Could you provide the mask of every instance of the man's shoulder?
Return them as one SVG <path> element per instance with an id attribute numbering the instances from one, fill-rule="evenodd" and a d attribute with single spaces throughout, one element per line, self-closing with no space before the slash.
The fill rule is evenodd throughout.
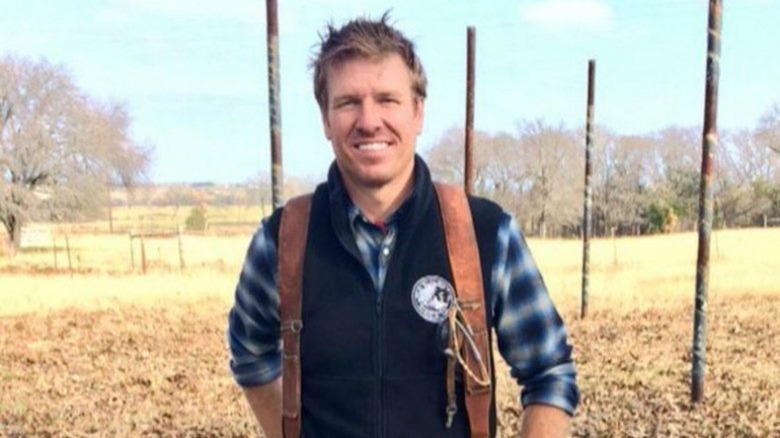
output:
<path id="1" fill-rule="evenodd" d="M 272 214 L 265 219 L 265 227 L 267 227 L 268 234 L 273 240 L 275 245 L 277 243 L 282 216 L 287 205 L 297 199 L 309 198 L 309 202 L 313 202 L 314 196 L 327 196 L 328 188 L 327 183 L 321 183 L 311 192 L 305 192 L 292 197 L 282 206 L 276 208 L 272 213 Z"/>
<path id="2" fill-rule="evenodd" d="M 468 199 L 475 229 L 477 233 L 478 239 L 482 240 L 486 239 L 491 240 L 495 239 L 502 224 L 507 219 L 508 215 L 502 207 L 497 203 L 487 198 L 476 196 L 469 196 Z"/>
<path id="3" fill-rule="evenodd" d="M 490 216 L 503 217 L 506 213 L 502 206 L 494 201 L 484 197 L 469 195 L 468 198 L 470 207 L 474 216 Z"/>
<path id="4" fill-rule="evenodd" d="M 469 207 L 476 231 L 479 237 L 486 238 L 484 237 L 494 236 L 499 227 L 509 216 L 502 206 L 488 198 L 474 195 L 466 195 Z M 462 190 L 462 186 L 437 181 L 433 184 L 455 187 Z"/>

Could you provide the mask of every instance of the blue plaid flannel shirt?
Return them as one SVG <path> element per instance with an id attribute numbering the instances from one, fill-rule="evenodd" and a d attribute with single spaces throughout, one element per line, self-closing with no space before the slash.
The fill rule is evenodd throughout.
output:
<path id="1" fill-rule="evenodd" d="M 507 213 L 498 228 L 496 258 L 492 264 L 491 281 L 492 306 L 499 350 L 511 369 L 511 374 L 522 387 L 521 398 L 522 405 L 543 404 L 556 406 L 573 415 L 580 397 L 566 329 L 549 296 L 544 282 L 515 220 Z M 281 375 L 281 344 L 279 326 L 276 249 L 266 227 L 261 225 L 251 241 L 235 292 L 235 303 L 229 315 L 227 339 L 231 355 L 230 368 L 237 383 L 244 387 L 259 385 L 272 381 Z M 377 291 L 381 291 L 386 269 L 395 243 L 396 221 L 392 215 L 384 224 L 376 225 L 366 220 L 352 204 L 348 212 L 356 242 L 363 258 L 364 265 L 371 275 Z"/>

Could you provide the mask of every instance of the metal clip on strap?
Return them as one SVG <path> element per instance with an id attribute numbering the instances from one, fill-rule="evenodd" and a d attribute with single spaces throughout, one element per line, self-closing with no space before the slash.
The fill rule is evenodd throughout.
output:
<path id="1" fill-rule="evenodd" d="M 446 419 L 445 428 L 450 429 L 452 425 L 455 416 L 457 412 L 457 406 L 454 400 L 453 401 L 448 403 L 446 410 Z"/>
<path id="2" fill-rule="evenodd" d="M 281 326 L 281 332 L 288 332 L 297 333 L 301 331 L 303 327 L 303 324 L 301 320 L 294 320 L 285 322 Z"/>

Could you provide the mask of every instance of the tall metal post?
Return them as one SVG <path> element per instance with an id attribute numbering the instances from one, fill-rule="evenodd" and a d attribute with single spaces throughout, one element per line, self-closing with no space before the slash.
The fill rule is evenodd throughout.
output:
<path id="1" fill-rule="evenodd" d="M 592 232 L 592 214 L 591 210 L 592 198 L 592 189 L 591 184 L 592 166 L 591 159 L 593 139 L 594 103 L 595 75 L 595 60 L 591 59 L 588 63 L 588 83 L 586 117 L 586 130 L 584 200 L 582 231 L 583 245 L 582 278 L 581 318 L 585 318 L 588 312 L 590 255 L 590 236 Z"/>
<path id="2" fill-rule="evenodd" d="M 722 0 L 709 0 L 708 34 L 708 48 L 706 68 L 705 100 L 703 134 L 701 177 L 699 203 L 699 221 L 698 228 L 699 234 L 696 279 L 696 295 L 695 299 L 691 394 L 692 402 L 698 403 L 703 400 L 703 384 L 705 369 L 706 336 L 707 326 L 706 320 L 709 271 L 710 242 L 713 214 L 713 196 L 712 185 L 714 153 L 718 143 L 717 124 L 717 103 L 720 63 Z"/>
<path id="3" fill-rule="evenodd" d="M 280 207 L 282 203 L 283 174 L 282 169 L 281 135 L 281 113 L 280 90 L 279 62 L 278 27 L 278 12 L 276 0 L 266 0 L 268 74 L 270 133 L 272 172 L 272 200 L 274 208 Z"/>
<path id="4" fill-rule="evenodd" d="M 473 193 L 474 176 L 473 161 L 473 139 L 474 117 L 474 94 L 475 74 L 474 70 L 475 66 L 475 27 L 469 26 L 467 29 L 467 78 L 466 101 L 465 140 L 464 189 L 469 194 Z"/>

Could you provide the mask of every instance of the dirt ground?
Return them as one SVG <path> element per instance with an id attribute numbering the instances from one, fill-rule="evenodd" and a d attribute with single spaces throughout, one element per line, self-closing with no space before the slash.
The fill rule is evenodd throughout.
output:
<path id="1" fill-rule="evenodd" d="M 16 437 L 33 436 L 187 436 L 224 437 L 253 436 L 258 433 L 228 370 L 224 333 L 226 309 L 224 301 L 208 299 L 154 307 L 123 305 L 101 310 L 66 310 L 0 317 L 0 436 Z M 582 401 L 573 423 L 573 436 L 758 436 L 780 436 L 780 296 L 747 296 L 715 299 L 710 303 L 705 403 L 694 407 L 689 403 L 691 308 L 637 311 L 597 311 L 580 321 L 571 305 L 562 307 L 576 352 Z M 516 400 L 517 388 L 507 380 L 503 368 L 498 387 L 501 436 L 514 436 L 520 413 Z"/>

